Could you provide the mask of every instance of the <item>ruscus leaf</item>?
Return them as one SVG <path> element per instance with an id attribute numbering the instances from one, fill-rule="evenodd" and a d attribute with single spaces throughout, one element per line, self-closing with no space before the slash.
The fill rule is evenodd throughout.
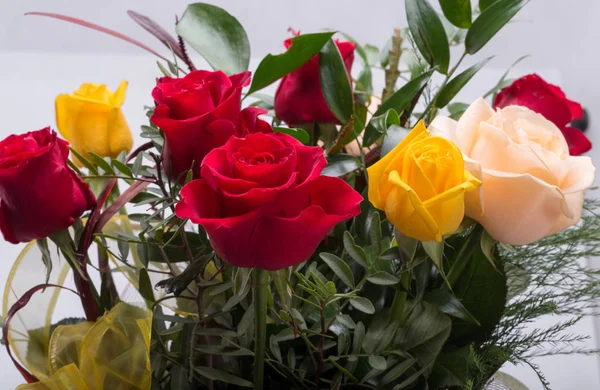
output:
<path id="1" fill-rule="evenodd" d="M 432 66 L 438 66 L 439 73 L 447 74 L 450 60 L 450 55 L 448 39 L 443 25 L 436 12 L 427 0 L 406 0 L 405 5 L 408 24 L 411 34 L 420 52 L 427 62 Z"/>

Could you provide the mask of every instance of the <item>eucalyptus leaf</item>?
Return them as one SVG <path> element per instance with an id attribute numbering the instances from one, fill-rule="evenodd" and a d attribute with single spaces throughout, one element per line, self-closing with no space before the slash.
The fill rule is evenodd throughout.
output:
<path id="1" fill-rule="evenodd" d="M 206 59 L 213 69 L 221 70 L 229 75 L 242 72 L 248 69 L 250 58 L 250 46 L 247 34 L 237 19 L 223 9 L 213 5 L 204 3 L 189 4 L 176 26 L 177 33 L 187 43 Z"/>
<path id="2" fill-rule="evenodd" d="M 432 66 L 437 66 L 440 73 L 445 74 L 449 71 L 450 54 L 448 40 L 444 27 L 435 10 L 427 0 L 406 0 L 405 2 L 408 25 L 413 39 L 422 55 L 428 62 Z"/>
<path id="3" fill-rule="evenodd" d="M 386 272 L 380 271 L 379 271 L 367 277 L 367 280 L 371 283 L 378 285 L 383 285 L 385 286 L 398 284 L 400 280 L 396 277 Z"/>
<path id="4" fill-rule="evenodd" d="M 368 266 L 368 261 L 367 256 L 363 248 L 357 245 L 356 244 L 350 232 L 344 232 L 343 241 L 345 250 L 347 251 L 351 258 L 365 268 L 369 267 Z"/>
<path id="5" fill-rule="evenodd" d="M 368 361 L 370 366 L 376 369 L 381 371 L 386 370 L 387 366 L 386 360 L 383 356 L 371 355 L 373 356 L 369 356 Z"/>
<path id="6" fill-rule="evenodd" d="M 470 54 L 475 54 L 507 23 L 530 1 L 528 0 L 497 0 L 487 7 L 475 20 L 469 29 L 465 38 L 465 44 L 466 52 Z"/>

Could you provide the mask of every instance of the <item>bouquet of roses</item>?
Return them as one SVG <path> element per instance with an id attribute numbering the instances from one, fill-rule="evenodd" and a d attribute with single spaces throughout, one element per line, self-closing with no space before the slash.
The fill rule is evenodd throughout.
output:
<path id="1" fill-rule="evenodd" d="M 550 386 L 531 358 L 541 354 L 585 352 L 575 344 L 586 338 L 563 333 L 584 314 L 591 313 L 600 294 L 597 274 L 581 265 L 579 260 L 600 254 L 600 221 L 595 200 L 585 200 L 585 192 L 593 183 L 595 170 L 589 157 L 579 156 L 592 147 L 583 133 L 569 124 L 583 115 L 581 106 L 535 74 L 509 81 L 508 72 L 483 97 L 468 105 L 452 100 L 489 59 L 460 70 L 463 59 L 476 53 L 528 2 L 524 0 L 480 0 L 477 8 L 462 0 L 439 0 L 440 14 L 426 0 L 406 0 L 407 29 L 397 30 L 382 50 L 335 32 L 297 33 L 285 41 L 285 53 L 265 56 L 253 73 L 249 72 L 250 47 L 246 33 L 234 16 L 210 4 L 192 3 L 177 22 L 175 37 L 144 15 L 130 11 L 131 17 L 169 48 L 167 57 L 121 34 L 82 20 L 55 14 L 33 13 L 73 22 L 124 39 L 159 56 L 159 77 L 146 110 L 150 122 L 140 130 L 147 142 L 134 149 L 131 133 L 121 109 L 128 83 L 123 82 L 114 93 L 104 85 L 84 84 L 74 93 L 56 97 L 56 119 L 59 135 L 49 128 L 11 136 L 0 142 L 0 231 L 10 243 L 28 243 L 12 269 L 3 300 L 3 335 L 8 353 L 27 383 L 18 389 L 92 389 L 299 388 L 479 389 L 485 387 L 504 363 L 529 364 L 546 387 Z M 525 325 L 546 314 L 567 315 L 567 320 L 545 329 L 529 329 Z M 72 317 L 55 319 L 56 308 L 74 296 L 79 304 L 70 306 Z M 385 87 L 381 95 L 372 87 L 375 66 L 385 70 Z M 213 69 L 195 69 L 188 48 L 199 52 Z M 451 66 L 450 46 L 463 47 L 463 55 Z M 258 92 L 280 79 L 274 97 Z"/>

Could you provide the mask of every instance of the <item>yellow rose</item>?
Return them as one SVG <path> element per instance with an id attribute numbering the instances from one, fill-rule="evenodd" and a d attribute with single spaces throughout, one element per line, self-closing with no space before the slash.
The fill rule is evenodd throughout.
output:
<path id="1" fill-rule="evenodd" d="M 562 231 L 580 220 L 585 190 L 593 184 L 595 169 L 589 157 L 569 155 L 567 142 L 559 129 L 551 122 L 527 108 L 518 106 L 509 106 L 495 112 L 481 97 L 467 109 L 458 122 L 446 117 L 438 117 L 431 124 L 429 130 L 455 142 L 462 152 L 466 163 L 466 168 L 483 182 L 483 209 L 467 205 L 466 214 L 481 223 L 490 235 L 500 242 L 515 245 L 528 244 L 548 235 Z"/>
<path id="2" fill-rule="evenodd" d="M 419 122 L 402 142 L 375 164 L 367 169 L 369 182 L 368 198 L 376 208 L 384 210 L 389 221 L 404 235 L 423 241 L 441 241 L 444 235 L 455 232 L 464 217 L 465 199 L 465 192 L 473 190 L 481 185 L 481 182 L 464 169 L 464 162 L 460 151 L 453 143 L 442 137 L 430 136 L 423 123 Z"/>
<path id="3" fill-rule="evenodd" d="M 124 101 L 127 82 L 123 80 L 114 94 L 104 85 L 85 83 L 78 90 L 71 94 L 60 94 L 55 101 L 57 126 L 62 136 L 70 142 L 72 148 L 85 157 L 90 152 L 103 157 L 116 157 L 123 151 L 130 152 L 133 142 L 131 133 L 120 108 Z M 78 160 L 74 159 L 77 164 L 81 165 Z"/>

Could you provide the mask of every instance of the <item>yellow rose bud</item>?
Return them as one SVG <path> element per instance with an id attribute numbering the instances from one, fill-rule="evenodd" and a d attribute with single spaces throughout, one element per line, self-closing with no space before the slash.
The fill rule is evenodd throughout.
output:
<path id="1" fill-rule="evenodd" d="M 121 110 L 122 105 L 124 101 L 127 82 L 123 80 L 114 94 L 104 85 L 85 83 L 78 90 L 71 94 L 60 94 L 55 101 L 57 126 L 62 136 L 70 142 L 72 148 L 85 157 L 90 152 L 103 157 L 116 157 L 123 151 L 129 152 L 133 143 L 132 136 Z M 73 159 L 77 164 L 81 166 L 79 160 Z"/>
<path id="2" fill-rule="evenodd" d="M 441 241 L 444 235 L 455 232 L 464 217 L 464 193 L 481 186 L 481 182 L 465 170 L 463 157 L 459 149 L 449 140 L 436 136 L 430 136 L 423 123 L 419 122 L 402 142 L 375 164 L 367 169 L 369 182 L 368 198 L 376 208 L 384 210 L 389 221 L 404 235 L 423 241 Z"/>

